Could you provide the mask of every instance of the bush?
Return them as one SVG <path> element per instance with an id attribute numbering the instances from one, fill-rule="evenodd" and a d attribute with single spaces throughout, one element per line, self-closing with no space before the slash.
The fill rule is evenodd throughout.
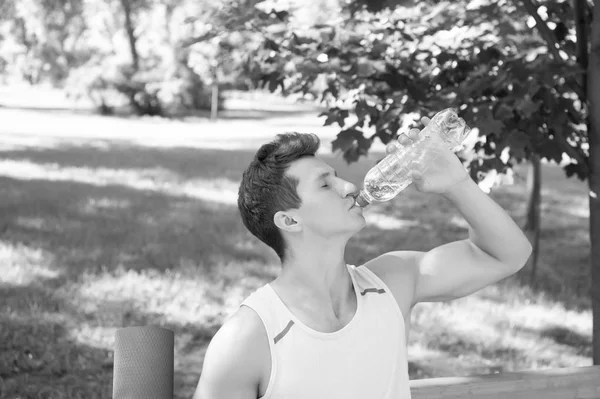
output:
<path id="1" fill-rule="evenodd" d="M 212 91 L 192 69 L 183 64 L 178 65 L 169 71 L 162 65 L 149 65 L 136 72 L 129 63 L 119 63 L 109 60 L 99 64 L 93 61 L 72 72 L 67 82 L 67 88 L 69 95 L 78 98 L 84 96 L 91 99 L 101 114 L 113 114 L 116 108 L 125 105 L 136 115 L 166 116 L 200 110 L 209 110 L 211 107 Z M 223 109 L 223 96 L 219 93 L 218 109 Z"/>

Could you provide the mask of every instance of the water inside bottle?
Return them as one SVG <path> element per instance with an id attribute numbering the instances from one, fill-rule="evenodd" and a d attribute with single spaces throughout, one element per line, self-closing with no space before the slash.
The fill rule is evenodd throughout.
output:
<path id="1" fill-rule="evenodd" d="M 376 173 L 371 173 L 365 180 L 364 189 L 374 200 L 384 202 L 394 198 L 398 193 L 406 188 L 412 181 L 408 176 L 404 175 L 396 176 L 394 180 L 390 181 L 384 177 L 382 173 L 375 168 Z"/>

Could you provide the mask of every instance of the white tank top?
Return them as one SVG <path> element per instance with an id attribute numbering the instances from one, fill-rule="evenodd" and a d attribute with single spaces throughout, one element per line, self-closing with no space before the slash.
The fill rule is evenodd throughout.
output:
<path id="1" fill-rule="evenodd" d="M 271 373 L 265 395 L 260 399 L 329 399 L 333 398 L 356 399 L 411 399 L 410 393 L 404 319 L 398 304 L 385 283 L 366 267 L 347 265 L 357 297 L 357 310 L 352 320 L 340 330 L 332 333 L 324 333 L 311 329 L 295 317 L 270 286 L 266 284 L 247 297 L 240 305 L 252 308 L 261 318 L 267 333 L 271 356 Z"/>

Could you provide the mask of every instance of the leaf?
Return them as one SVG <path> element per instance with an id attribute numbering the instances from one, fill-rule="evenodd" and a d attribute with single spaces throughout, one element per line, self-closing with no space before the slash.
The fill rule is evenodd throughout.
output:
<path id="1" fill-rule="evenodd" d="M 503 120 L 510 119 L 513 117 L 513 109 L 503 102 L 497 104 L 495 111 L 494 109 L 494 117 L 499 120 Z"/>
<path id="2" fill-rule="evenodd" d="M 510 154 L 514 157 L 520 160 L 525 157 L 525 148 L 531 144 L 530 137 L 524 133 L 520 131 L 513 131 L 506 137 L 506 144 L 510 149 Z"/>
<path id="3" fill-rule="evenodd" d="M 296 34 L 297 33 L 292 33 L 292 39 L 291 44 L 295 45 L 300 46 L 307 44 L 315 43 L 315 39 L 308 37 L 302 37 Z"/>
<path id="4" fill-rule="evenodd" d="M 360 147 L 356 146 L 349 149 L 344 152 L 343 155 L 344 160 L 349 164 L 358 161 L 361 155 L 362 156 L 366 156 L 368 152 L 369 151 L 367 151 Z"/>
<path id="5" fill-rule="evenodd" d="M 286 22 L 289 16 L 289 12 L 284 10 L 280 10 L 282 11 L 272 11 L 278 20 Z"/>
<path id="6" fill-rule="evenodd" d="M 362 124 L 365 121 L 366 117 L 372 113 L 375 108 L 371 106 L 369 106 L 365 100 L 356 100 L 355 103 L 356 104 L 355 109 L 355 113 L 358 119 L 358 122 Z"/>
<path id="7" fill-rule="evenodd" d="M 519 131 L 511 131 L 506 138 L 506 143 L 512 148 L 523 148 L 531 143 L 531 140 L 529 136 L 523 132 Z"/>
<path id="8" fill-rule="evenodd" d="M 531 70 L 524 64 L 522 59 L 517 59 L 506 63 L 504 67 L 508 74 L 513 77 L 513 79 L 519 82 L 526 82 L 529 77 L 531 77 Z"/>
<path id="9" fill-rule="evenodd" d="M 570 163 L 565 166 L 564 169 L 568 178 L 576 174 L 578 178 L 582 181 L 584 181 L 588 177 L 582 165 L 574 163 Z"/>
<path id="10" fill-rule="evenodd" d="M 327 93 L 331 93 L 332 96 L 337 99 L 339 94 L 339 84 L 333 80 L 328 82 L 328 86 L 326 90 L 323 92 L 322 97 L 323 101 L 325 98 Z"/>
<path id="11" fill-rule="evenodd" d="M 336 119 L 336 115 L 330 112 L 324 112 L 320 114 L 319 113 L 318 117 L 326 116 L 327 117 L 324 123 L 324 126 L 327 126 L 332 124 L 335 123 Z"/>
<path id="12" fill-rule="evenodd" d="M 563 151 L 557 141 L 549 138 L 545 138 L 541 143 L 536 144 L 536 149 L 540 156 L 546 158 L 546 159 L 555 161 L 557 164 L 562 162 L 562 157 Z"/>
<path id="13" fill-rule="evenodd" d="M 420 101 L 426 101 L 429 87 L 421 83 L 423 82 L 415 82 L 409 79 L 406 83 L 406 87 L 409 95 L 413 100 Z"/>
<path id="14" fill-rule="evenodd" d="M 349 110 L 342 110 L 336 107 L 328 110 L 318 115 L 318 117 L 326 116 L 327 117 L 324 123 L 324 126 L 327 126 L 337 122 L 340 127 L 343 128 L 345 124 L 345 120 L 349 115 Z"/>
<path id="15" fill-rule="evenodd" d="M 379 41 L 374 42 L 371 50 L 370 55 L 374 59 L 380 59 L 382 56 L 386 51 L 389 45 L 385 42 L 381 41 L 377 40 Z"/>
<path id="16" fill-rule="evenodd" d="M 478 55 L 479 62 L 483 64 L 488 64 L 493 61 L 497 61 L 502 58 L 502 54 L 499 50 L 494 47 L 489 47 L 487 48 L 482 50 Z"/>
<path id="17" fill-rule="evenodd" d="M 369 139 L 365 138 L 362 132 L 354 128 L 350 128 L 344 130 L 339 133 L 334 141 L 332 141 L 332 153 L 340 149 L 343 153 L 343 158 L 349 163 L 357 161 L 361 155 L 362 156 L 367 155 L 369 149 L 372 143 Z"/>
<path id="18" fill-rule="evenodd" d="M 342 128 L 344 127 L 345 123 L 345 119 L 348 118 L 349 114 L 349 111 L 347 110 L 342 110 L 338 112 L 337 119 L 338 125 Z"/>
<path id="19" fill-rule="evenodd" d="M 276 51 L 279 51 L 279 45 L 274 41 L 268 38 L 266 38 L 263 45 L 264 47 L 264 49 Z"/>
<path id="20" fill-rule="evenodd" d="M 517 109 L 522 113 L 525 118 L 530 118 L 533 114 L 539 110 L 540 104 L 527 99 L 525 99 L 517 103 Z"/>
<path id="21" fill-rule="evenodd" d="M 500 134 L 504 131 L 504 127 L 503 123 L 499 120 L 494 118 L 490 116 L 479 119 L 477 123 L 477 127 L 486 135 L 494 133 L 496 134 Z"/>
<path id="22" fill-rule="evenodd" d="M 565 24 L 561 21 L 556 24 L 556 26 L 553 31 L 557 41 L 562 42 L 566 37 L 568 33 L 568 29 Z"/>
<path id="23" fill-rule="evenodd" d="M 440 66 L 442 66 L 447 62 L 456 58 L 454 55 L 444 51 L 442 51 L 436 58 L 437 61 Z"/>
<path id="24" fill-rule="evenodd" d="M 277 87 L 281 85 L 283 90 L 283 86 L 282 84 L 283 80 L 277 77 L 277 76 L 274 72 L 268 82 L 268 88 L 270 92 L 274 92 L 277 88 Z"/>
<path id="25" fill-rule="evenodd" d="M 387 145 L 389 142 L 393 140 L 393 136 L 383 131 L 376 133 L 375 137 L 377 137 L 381 140 L 383 144 Z"/>

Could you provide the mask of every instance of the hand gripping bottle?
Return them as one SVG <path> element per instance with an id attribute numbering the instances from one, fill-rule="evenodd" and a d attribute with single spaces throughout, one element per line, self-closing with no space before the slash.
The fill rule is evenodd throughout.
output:
<path id="1" fill-rule="evenodd" d="M 391 200 L 413 182 L 408 172 L 414 168 L 420 168 L 436 161 L 437 157 L 435 147 L 443 144 L 454 151 L 459 149 L 464 139 L 468 136 L 470 129 L 462 118 L 461 119 L 453 109 L 449 108 L 437 113 L 419 135 L 419 140 L 407 146 L 403 146 L 396 141 L 394 151 L 389 154 L 370 170 L 365 177 L 363 187 L 356 198 L 356 206 L 365 207 L 374 202 L 383 202 Z"/>

